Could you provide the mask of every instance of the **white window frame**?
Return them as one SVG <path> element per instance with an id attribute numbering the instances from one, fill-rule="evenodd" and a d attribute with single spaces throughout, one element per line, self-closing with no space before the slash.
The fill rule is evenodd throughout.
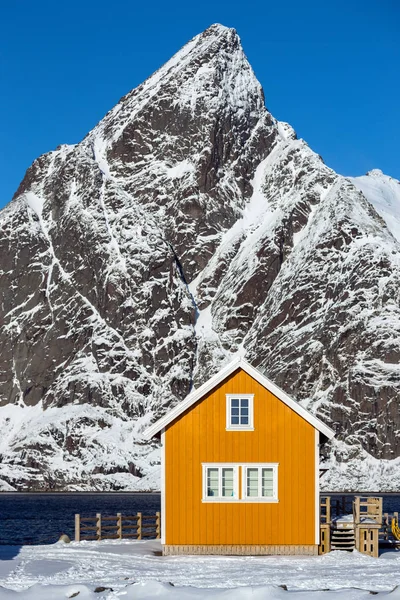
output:
<path id="1" fill-rule="evenodd" d="M 236 463 L 202 463 L 202 488 L 203 492 L 202 497 L 203 502 L 219 503 L 224 502 L 228 503 L 238 501 L 239 499 L 239 465 Z M 216 496 L 207 496 L 207 468 L 219 468 L 219 474 L 218 478 L 219 484 L 219 494 L 222 494 L 222 468 L 233 468 L 233 496 L 224 496 L 220 495 Z"/>
<path id="2" fill-rule="evenodd" d="M 254 431 L 254 394 L 226 394 L 226 431 Z M 231 425 L 231 399 L 248 399 L 249 403 L 249 421 L 248 425 Z"/>
<path id="3" fill-rule="evenodd" d="M 242 480 L 241 501 L 246 502 L 252 502 L 261 503 L 265 502 L 274 503 L 279 502 L 278 493 L 278 469 L 279 463 L 247 463 L 242 465 L 242 473 L 241 471 Z M 247 469 L 256 467 L 259 471 L 259 494 L 257 497 L 251 496 L 247 496 Z M 261 470 L 265 468 L 273 468 L 273 496 L 269 497 L 262 496 L 262 479 Z"/>

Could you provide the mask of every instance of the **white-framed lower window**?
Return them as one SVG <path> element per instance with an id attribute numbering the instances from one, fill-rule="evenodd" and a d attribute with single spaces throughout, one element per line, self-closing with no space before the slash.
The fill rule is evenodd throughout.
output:
<path id="1" fill-rule="evenodd" d="M 248 463 L 244 464 L 228 463 L 202 463 L 202 476 L 203 502 L 278 502 L 278 471 L 279 463 Z M 239 472 L 241 479 L 241 488 L 239 491 Z"/>
<path id="2" fill-rule="evenodd" d="M 238 500 L 239 492 L 238 465 L 229 463 L 208 463 L 202 465 L 203 473 L 203 501 L 214 502 L 228 502 L 234 500 Z"/>
<path id="3" fill-rule="evenodd" d="M 242 492 L 241 499 L 245 501 L 264 502 L 278 502 L 278 463 L 271 463 L 257 464 L 249 463 L 242 466 Z"/>
<path id="4" fill-rule="evenodd" d="M 252 431 L 254 430 L 254 412 L 253 408 L 254 402 L 254 394 L 226 394 L 226 430 L 241 431 L 245 430 Z"/>

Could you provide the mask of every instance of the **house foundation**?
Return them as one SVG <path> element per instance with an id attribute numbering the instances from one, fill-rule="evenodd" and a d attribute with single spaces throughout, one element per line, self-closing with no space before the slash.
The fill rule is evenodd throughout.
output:
<path id="1" fill-rule="evenodd" d="M 271 555 L 318 555 L 318 545 L 163 545 L 163 556 L 174 555 L 219 555 L 242 556 Z"/>

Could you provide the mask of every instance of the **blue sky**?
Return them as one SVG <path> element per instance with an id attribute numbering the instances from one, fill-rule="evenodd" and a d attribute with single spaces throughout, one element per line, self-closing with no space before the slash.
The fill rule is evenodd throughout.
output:
<path id="1" fill-rule="evenodd" d="M 139 84 L 193 36 L 215 22 L 236 28 L 251 64 L 264 88 L 267 106 L 278 119 L 288 121 L 330 167 L 345 175 L 360 175 L 373 168 L 378 168 L 400 180 L 399 142 L 400 136 L 399 108 L 400 104 L 400 3 L 396 0 L 303 0 L 269 1 L 202 0 L 198 2 L 156 0 L 152 2 L 87 0 L 60 2 L 40 0 L 13 0 L 2 4 L 0 33 L 0 207 L 9 201 L 28 167 L 35 158 L 61 144 L 78 142 L 124 94 Z"/>

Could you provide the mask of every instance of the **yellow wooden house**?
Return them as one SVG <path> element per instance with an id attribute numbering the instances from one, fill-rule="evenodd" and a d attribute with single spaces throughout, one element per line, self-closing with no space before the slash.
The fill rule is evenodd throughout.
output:
<path id="1" fill-rule="evenodd" d="M 163 554 L 317 554 L 320 533 L 319 480 L 319 445 L 334 436 L 334 432 L 242 358 L 232 362 L 186 398 L 145 431 L 145 438 L 161 435 L 162 450 L 161 483 Z"/>

